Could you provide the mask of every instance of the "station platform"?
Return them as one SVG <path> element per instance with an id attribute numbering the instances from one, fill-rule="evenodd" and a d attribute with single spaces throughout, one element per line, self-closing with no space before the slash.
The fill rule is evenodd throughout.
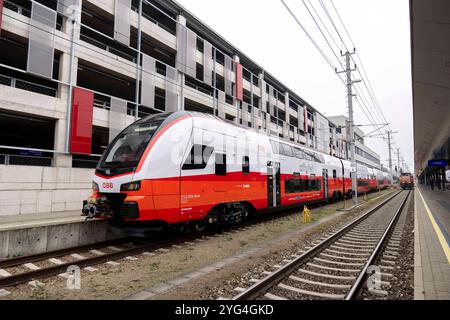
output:
<path id="1" fill-rule="evenodd" d="M 419 185 L 415 190 L 415 236 L 414 289 L 414 298 L 420 300 L 424 299 L 441 300 L 450 300 L 450 294 L 450 191 L 431 190 L 429 186 Z"/>
<path id="2" fill-rule="evenodd" d="M 118 237 L 109 230 L 107 221 L 101 220 L 86 220 L 80 211 L 66 211 L 64 212 L 58 212 L 4 216 L 0 216 L 0 260 L 20 256 L 36 254 L 78 246 L 107 240 Z"/>

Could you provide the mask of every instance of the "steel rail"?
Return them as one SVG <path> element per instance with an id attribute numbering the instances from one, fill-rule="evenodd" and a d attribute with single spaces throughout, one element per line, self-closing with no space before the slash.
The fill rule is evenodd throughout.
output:
<path id="1" fill-rule="evenodd" d="M 36 270 L 29 271 L 5 277 L 0 277 L 0 289 L 5 287 L 12 286 L 34 280 L 52 276 L 62 273 L 65 273 L 68 267 L 74 265 L 78 266 L 82 268 L 95 265 L 129 256 L 136 255 L 146 251 L 153 251 L 188 241 L 192 241 L 201 237 L 221 233 L 216 230 L 212 230 L 199 234 L 187 234 L 178 238 L 171 238 L 151 243 L 147 243 L 136 247 L 115 252 L 75 261 Z M 129 237 L 104 241 L 97 243 L 74 247 L 38 254 L 4 260 L 0 260 L 0 268 L 14 267 L 26 263 L 40 261 L 50 258 L 88 251 L 92 249 L 96 249 L 109 246 L 115 244 L 126 242 L 126 239 L 133 239 Z M 289 209 L 270 215 L 257 215 L 251 220 L 237 225 L 227 226 L 222 231 L 228 230 L 228 231 L 254 225 L 263 222 L 281 219 L 297 212 L 295 209 Z M 400 193 L 398 192 L 380 204 L 375 207 L 377 208 Z"/>
<path id="2" fill-rule="evenodd" d="M 5 287 L 12 286 L 38 279 L 60 274 L 66 272 L 69 266 L 77 266 L 81 268 L 97 265 L 106 262 L 123 258 L 129 256 L 140 254 L 147 251 L 154 251 L 158 249 L 181 243 L 196 238 L 194 235 L 190 235 L 181 238 L 159 241 L 154 243 L 142 245 L 132 248 L 111 253 L 107 253 L 93 257 L 78 260 L 36 270 L 34 270 L 18 274 L 14 274 L 0 279 L 0 289 Z"/>
<path id="3" fill-rule="evenodd" d="M 301 265 L 315 255 L 324 248 L 335 241 L 335 240 L 370 216 L 403 192 L 399 191 L 373 208 L 369 209 L 366 213 L 346 225 L 336 232 L 290 262 L 251 286 L 249 288 L 233 297 L 232 300 L 251 300 L 256 298 L 282 280 L 289 274 L 293 272 Z"/>
<path id="4" fill-rule="evenodd" d="M 26 256 L 22 256 L 8 259 L 0 260 L 0 268 L 5 268 L 12 267 L 27 263 L 30 263 L 50 258 L 88 251 L 94 249 L 96 249 L 113 245 L 116 245 L 127 242 L 132 240 L 132 238 L 124 237 L 126 238 L 118 238 L 84 245 L 62 249 L 36 254 Z"/>
<path id="5" fill-rule="evenodd" d="M 388 226 L 381 237 L 371 255 L 361 271 L 359 275 L 354 283 L 351 288 L 348 294 L 346 295 L 345 300 L 350 300 L 355 299 L 365 280 L 368 267 L 372 265 L 372 264 L 379 255 L 383 246 L 386 242 L 388 238 L 388 234 L 392 231 L 395 226 L 397 221 L 401 214 L 407 202 L 410 198 L 411 190 L 409 190 L 407 195 L 397 210 L 394 216 L 391 220 Z"/>

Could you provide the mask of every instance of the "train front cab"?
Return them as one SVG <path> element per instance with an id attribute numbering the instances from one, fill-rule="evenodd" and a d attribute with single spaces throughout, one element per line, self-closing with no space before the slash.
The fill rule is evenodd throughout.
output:
<path id="1" fill-rule="evenodd" d="M 181 155 L 185 153 L 186 142 L 192 129 L 192 122 L 190 116 L 184 112 L 178 112 L 151 116 L 142 119 L 135 122 L 122 131 L 110 144 L 99 162 L 93 178 L 93 192 L 90 198 L 84 202 L 83 209 L 84 214 L 94 217 L 110 219 L 114 224 L 123 225 L 131 225 L 145 221 L 151 221 L 155 228 L 161 228 L 167 223 L 179 222 L 180 176 Z M 173 148 L 166 148 L 169 144 Z"/>

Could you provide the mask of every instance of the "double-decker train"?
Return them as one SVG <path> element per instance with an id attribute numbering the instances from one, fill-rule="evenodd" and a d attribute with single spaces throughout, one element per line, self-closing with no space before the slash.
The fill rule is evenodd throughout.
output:
<path id="1" fill-rule="evenodd" d="M 276 210 L 351 196 L 352 190 L 350 162 L 315 151 L 235 124 L 214 116 L 195 112 L 179 111 L 149 116 L 136 121 L 121 132 L 108 146 L 98 164 L 93 180 L 93 194 L 83 203 L 83 213 L 92 217 L 105 217 L 123 228 L 140 227 L 155 230 L 169 225 L 178 226 L 189 224 L 200 230 L 211 224 L 224 224 L 238 222 L 251 213 Z M 357 165 L 358 192 L 362 193 L 385 188 L 391 184 L 392 176 L 379 170 Z"/>

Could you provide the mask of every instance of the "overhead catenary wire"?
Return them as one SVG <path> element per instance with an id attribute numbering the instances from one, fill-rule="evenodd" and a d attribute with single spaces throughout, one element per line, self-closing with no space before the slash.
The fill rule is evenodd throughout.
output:
<path id="1" fill-rule="evenodd" d="M 382 111 L 378 101 L 375 94 L 374 90 L 366 71 L 361 57 L 357 51 L 356 55 L 359 61 L 359 65 L 360 65 L 363 72 L 363 74 L 362 75 L 358 68 L 358 72 L 359 72 L 364 85 L 365 85 L 368 92 L 375 105 L 378 112 L 380 113 L 382 120 L 388 123 Z M 339 20 L 353 47 L 354 48 L 356 47 L 351 36 L 350 35 L 347 28 L 344 23 L 336 7 L 333 2 L 333 0 L 330 0 L 331 3 L 333 8 L 336 13 Z M 367 82 L 366 84 L 366 80 L 367 78 Z M 356 63 L 356 61 L 353 62 Z"/>
<path id="2" fill-rule="evenodd" d="M 381 126 L 376 123 L 386 123 L 390 132 L 392 131 L 380 105 L 361 58 L 360 54 L 355 49 L 355 58 L 351 54 L 351 59 L 355 65 L 358 65 L 362 68 L 356 68 L 360 77 L 362 82 L 361 87 L 357 82 L 355 86 L 355 91 L 361 99 L 357 99 L 357 103 L 363 114 L 375 128 L 374 132 L 379 132 L 382 137 L 386 140 L 386 132 L 380 131 L 385 125 Z M 347 52 L 351 52 L 334 19 L 323 0 L 319 0 L 320 5 L 333 28 L 338 38 L 337 42 L 336 40 L 329 30 L 312 3 L 308 0 L 309 7 L 305 0 L 301 0 L 319 30 L 326 43 L 340 64 L 341 63 L 336 54 L 332 48 L 332 44 L 342 53 L 337 43 L 340 41 L 341 45 L 345 48 Z M 337 9 L 332 0 L 330 0 L 334 10 L 353 48 L 356 47 L 354 42 Z M 314 40 L 303 26 L 299 24 L 313 43 L 317 47 L 315 40 Z M 283 5 L 287 8 L 290 14 L 297 20 L 298 20 L 289 8 L 286 3 L 282 0 Z M 322 54 L 323 50 L 318 47 L 318 51 Z M 324 28 L 325 33 L 319 23 L 319 21 Z M 313 15 L 312 11 L 315 13 L 316 17 Z M 394 138 L 392 143 L 395 144 Z"/>
<path id="3" fill-rule="evenodd" d="M 285 2 L 284 0 L 280 0 L 284 6 L 285 7 L 296 22 L 316 48 L 325 60 L 332 70 L 335 70 L 335 67 L 329 58 L 328 58 L 320 47 L 305 28 L 303 25 Z M 339 77 L 341 80 L 343 82 L 342 78 Z"/>

